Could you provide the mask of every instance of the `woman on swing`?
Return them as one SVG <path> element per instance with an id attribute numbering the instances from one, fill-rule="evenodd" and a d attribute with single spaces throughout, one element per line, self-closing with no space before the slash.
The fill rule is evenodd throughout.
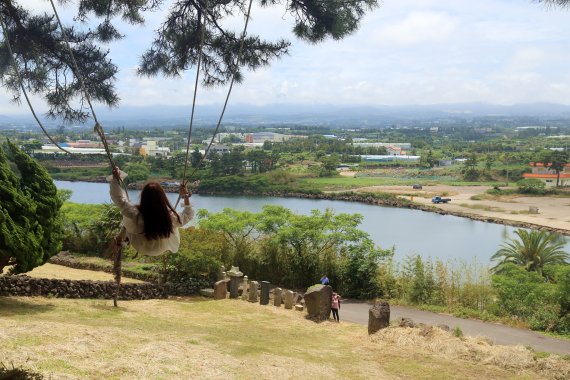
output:
<path id="1" fill-rule="evenodd" d="M 132 246 L 141 254 L 151 256 L 157 256 L 169 251 L 174 253 L 178 251 L 180 243 L 180 237 L 178 229 L 190 221 L 195 215 L 189 200 L 190 195 L 183 184 L 180 188 L 180 195 L 184 202 L 184 209 L 181 216 L 174 210 L 159 183 L 155 182 L 150 182 L 145 185 L 140 196 L 140 204 L 136 205 L 130 202 L 124 190 L 119 182 L 119 178 L 122 180 L 127 177 L 126 173 L 115 168 L 112 175 L 107 178 L 110 183 L 110 193 L 112 201 L 120 210 L 123 217 L 122 222 L 123 227 L 118 238 L 123 239 L 127 238 Z"/>

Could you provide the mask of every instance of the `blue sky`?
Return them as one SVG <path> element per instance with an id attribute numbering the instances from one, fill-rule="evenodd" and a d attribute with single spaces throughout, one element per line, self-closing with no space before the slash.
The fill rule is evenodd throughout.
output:
<path id="1" fill-rule="evenodd" d="M 231 102 L 257 105 L 276 104 L 394 105 L 483 102 L 505 105 L 532 102 L 570 103 L 570 11 L 550 8 L 529 0 L 384 0 L 379 8 L 365 16 L 359 31 L 341 41 L 329 41 L 315 46 L 298 40 L 291 34 L 292 20 L 280 6 L 268 9 L 254 8 L 250 30 L 268 38 L 286 37 L 293 42 L 289 56 L 274 62 L 271 67 L 253 72 L 245 72 L 245 82 L 234 87 Z M 138 78 L 135 72 L 139 56 L 152 39 L 152 35 L 162 19 L 163 12 L 148 17 L 145 27 L 121 26 L 122 31 L 129 37 L 109 46 L 113 60 L 120 68 L 117 85 L 122 105 L 136 106 L 159 105 L 188 105 L 192 99 L 194 72 L 188 71 L 182 79 Z M 199 89 L 198 104 L 220 104 L 224 99 L 226 87 L 211 89 Z M 18 110 L 8 103 L 9 95 L 1 94 L 0 113 L 25 113 L 23 106 Z M 21 3 L 34 4 L 35 9 L 49 9 L 49 2 L 42 0 L 22 0 Z M 240 30 L 243 20 L 226 20 Z M 34 100 L 38 107 L 42 109 L 41 100 Z"/>

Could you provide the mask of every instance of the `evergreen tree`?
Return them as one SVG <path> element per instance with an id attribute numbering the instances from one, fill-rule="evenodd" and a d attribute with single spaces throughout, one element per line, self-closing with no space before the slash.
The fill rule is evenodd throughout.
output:
<path id="1" fill-rule="evenodd" d="M 57 194 L 57 190 L 51 178 L 45 169 L 18 148 L 12 144 L 8 143 L 10 158 L 18 169 L 18 174 L 12 170 L 11 163 L 4 151 L 0 148 L 0 208 L 0 274 L 6 266 L 13 266 L 10 272 L 17 273 L 26 272 L 44 263 L 60 250 L 63 233 L 63 222 L 59 213 L 62 202 Z"/>
<path id="2" fill-rule="evenodd" d="M 190 155 L 190 163 L 193 168 L 199 167 L 198 166 L 202 158 L 202 154 L 197 147 L 195 149 Z"/>
<path id="3" fill-rule="evenodd" d="M 201 25 L 205 21 L 204 45 L 202 62 L 203 84 L 208 85 L 224 84 L 230 79 L 235 68 L 235 61 L 241 41 L 241 33 L 236 33 L 232 18 L 247 14 L 248 2 L 244 0 L 174 0 L 80 0 L 76 2 L 58 2 L 69 9 L 76 5 L 74 22 L 87 22 L 88 30 L 83 31 L 75 24 L 64 26 L 65 36 L 61 33 L 53 13 L 27 9 L 19 0 L 0 0 L 0 14 L 6 27 L 9 40 L 26 87 L 33 93 L 43 96 L 49 105 L 49 115 L 62 118 L 67 121 L 84 120 L 88 117 L 88 110 L 74 66 L 66 45 L 69 41 L 88 92 L 92 100 L 114 107 L 119 102 L 114 83 L 118 68 L 111 60 L 108 49 L 100 44 L 124 38 L 117 26 L 116 19 L 139 26 L 145 22 L 145 16 L 164 9 L 168 9 L 163 23 L 157 28 L 154 40 L 149 48 L 142 53 L 138 73 L 147 76 L 162 74 L 174 78 L 197 64 L 200 53 Z M 315 44 L 327 38 L 341 39 L 355 31 L 365 13 L 378 5 L 378 0 L 255 0 L 262 7 L 280 6 L 296 20 L 293 31 L 297 37 Z M 242 65 L 252 70 L 269 65 L 272 60 L 287 55 L 290 44 L 287 40 L 267 41 L 250 31 L 244 39 Z M 3 42 L 0 46 L 0 77 L 4 86 L 19 100 L 20 90 L 18 81 L 12 70 L 7 45 Z M 236 81 L 244 77 L 237 68 Z"/>

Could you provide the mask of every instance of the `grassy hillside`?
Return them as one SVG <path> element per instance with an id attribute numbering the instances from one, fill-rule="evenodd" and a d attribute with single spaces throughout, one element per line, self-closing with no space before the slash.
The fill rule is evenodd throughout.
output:
<path id="1" fill-rule="evenodd" d="M 494 347 L 483 341 L 462 340 L 437 329 L 424 336 L 416 334 L 412 337 L 408 329 L 392 328 L 370 339 L 365 327 L 345 322 L 316 324 L 305 319 L 304 313 L 234 300 L 204 301 L 200 298 L 120 302 L 120 308 L 113 308 L 110 301 L 27 298 L 0 298 L 0 362 L 30 368 L 55 378 L 158 378 L 259 379 L 263 378 L 360 379 L 368 378 L 385 379 L 477 379 L 486 378 L 517 379 L 562 378 L 570 374 L 570 363 L 561 359 L 538 359 L 529 351 L 521 347 Z"/>

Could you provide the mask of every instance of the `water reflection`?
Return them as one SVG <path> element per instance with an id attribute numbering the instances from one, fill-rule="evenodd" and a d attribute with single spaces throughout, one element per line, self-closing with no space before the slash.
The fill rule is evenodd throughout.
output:
<path id="1" fill-rule="evenodd" d="M 219 212 L 226 208 L 232 208 L 254 212 L 259 212 L 265 204 L 281 205 L 297 213 L 307 214 L 313 209 L 324 210 L 331 207 L 335 212 L 358 213 L 364 216 L 361 229 L 369 233 L 374 242 L 383 248 L 396 247 L 396 258 L 400 259 L 407 255 L 418 254 L 424 257 L 439 258 L 443 260 L 457 259 L 471 262 L 475 257 L 480 262 L 487 262 L 506 238 L 513 235 L 514 227 L 476 221 L 469 219 L 414 210 L 375 206 L 353 202 L 288 198 L 230 196 L 207 196 L 193 195 L 192 202 L 197 210 L 203 208 L 213 212 Z M 58 188 L 73 190 L 72 202 L 98 204 L 110 201 L 108 185 L 99 183 L 56 181 Z M 134 202 L 138 201 L 139 191 L 130 191 L 129 196 Z M 177 198 L 177 194 L 169 194 L 169 199 L 174 203 Z"/>

